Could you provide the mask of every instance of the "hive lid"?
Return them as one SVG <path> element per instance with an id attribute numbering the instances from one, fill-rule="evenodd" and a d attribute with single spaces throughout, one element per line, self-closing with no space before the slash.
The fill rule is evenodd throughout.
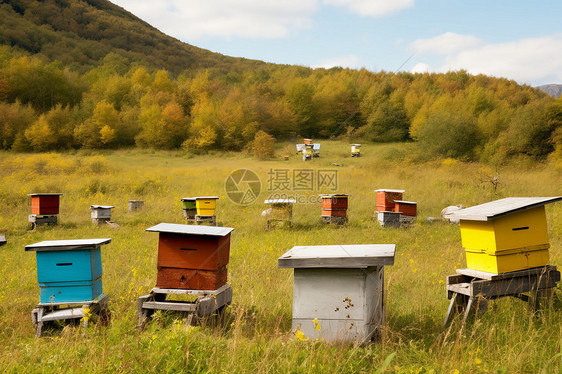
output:
<path id="1" fill-rule="evenodd" d="M 159 232 L 192 235 L 219 236 L 225 236 L 235 229 L 234 228 L 224 227 L 207 226 L 191 225 L 181 224 L 162 223 L 146 229 L 146 231 L 153 232 Z"/>
<path id="2" fill-rule="evenodd" d="M 195 201 L 198 199 L 194 197 L 185 197 L 180 199 L 182 200 L 180 201 Z"/>
<path id="3" fill-rule="evenodd" d="M 395 204 L 397 201 L 398 203 L 407 204 L 411 204 L 413 205 L 418 203 L 416 202 L 410 201 L 398 200 L 394 200 Z"/>
<path id="4" fill-rule="evenodd" d="M 204 196 L 200 197 L 194 197 L 195 200 L 201 200 L 206 199 L 204 200 L 211 199 L 219 199 L 219 197 L 217 196 Z"/>
<path id="5" fill-rule="evenodd" d="M 27 196 L 57 196 L 64 195 L 61 193 L 34 193 L 30 194 L 27 194 Z"/>
<path id="6" fill-rule="evenodd" d="M 35 251 L 39 252 L 48 251 L 76 250 L 87 249 L 93 249 L 101 245 L 111 242 L 112 238 L 104 238 L 100 239 L 85 239 L 63 240 L 51 240 L 43 241 L 33 244 L 25 246 L 25 251 Z"/>
<path id="7" fill-rule="evenodd" d="M 374 191 L 377 192 L 390 192 L 401 193 L 405 192 L 405 190 L 391 189 L 378 189 Z"/>
<path id="8" fill-rule="evenodd" d="M 114 206 L 104 205 L 91 205 L 90 208 L 91 210 L 96 209 L 110 209 L 114 208 Z"/>
<path id="9" fill-rule="evenodd" d="M 364 268 L 370 266 L 393 265 L 394 261 L 395 248 L 395 244 L 367 244 L 365 245 L 331 245 L 309 246 L 295 246 L 278 259 L 278 268 Z"/>
<path id="10" fill-rule="evenodd" d="M 451 217 L 462 220 L 477 221 L 489 221 L 510 214 L 530 209 L 561 200 L 562 200 L 562 196 L 558 196 L 556 197 L 511 197 L 493 201 L 479 205 L 459 210 L 451 214 Z"/>
<path id="11" fill-rule="evenodd" d="M 289 204 L 296 203 L 296 199 L 270 199 L 263 202 L 266 204 Z"/>
<path id="12" fill-rule="evenodd" d="M 349 145 L 359 147 L 362 145 L 360 144 L 351 144 Z"/>

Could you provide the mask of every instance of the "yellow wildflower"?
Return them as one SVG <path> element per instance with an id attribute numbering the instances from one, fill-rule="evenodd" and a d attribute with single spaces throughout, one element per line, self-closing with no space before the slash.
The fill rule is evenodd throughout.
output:
<path id="1" fill-rule="evenodd" d="M 298 329 L 295 332 L 295 334 L 299 340 L 303 341 L 307 341 L 310 339 L 307 337 L 305 337 L 304 333 Z"/>

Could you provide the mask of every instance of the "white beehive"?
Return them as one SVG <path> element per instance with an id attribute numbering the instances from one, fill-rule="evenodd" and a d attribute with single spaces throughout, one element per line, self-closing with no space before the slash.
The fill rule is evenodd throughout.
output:
<path id="1" fill-rule="evenodd" d="M 314 246 L 296 246 L 279 258 L 278 262 L 279 268 L 294 268 L 293 316 L 292 323 L 293 330 L 302 332 L 305 337 L 312 339 L 323 339 L 328 342 L 344 342 L 362 343 L 368 341 L 374 336 L 384 319 L 384 271 L 384 265 L 392 265 L 394 261 L 395 244 L 381 244 L 379 245 L 336 245 Z"/>

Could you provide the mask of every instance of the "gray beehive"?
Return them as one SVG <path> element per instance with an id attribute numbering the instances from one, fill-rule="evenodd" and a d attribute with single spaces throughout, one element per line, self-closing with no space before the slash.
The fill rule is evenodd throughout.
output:
<path id="1" fill-rule="evenodd" d="M 298 330 L 311 339 L 323 339 L 328 342 L 342 341 L 364 343 L 374 336 L 384 319 L 384 303 L 383 299 L 384 279 L 384 265 L 392 265 L 394 261 L 395 244 L 380 244 L 378 245 L 335 245 L 313 246 L 295 246 L 278 259 L 278 267 L 283 268 L 294 268 L 293 316 L 292 327 L 294 331 Z"/>

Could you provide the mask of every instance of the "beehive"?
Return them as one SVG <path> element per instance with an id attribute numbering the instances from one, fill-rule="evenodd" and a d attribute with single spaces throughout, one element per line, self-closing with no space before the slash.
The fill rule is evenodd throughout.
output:
<path id="1" fill-rule="evenodd" d="M 402 200 L 404 190 L 388 189 L 378 189 L 374 191 L 377 193 L 376 201 L 377 211 L 394 211 L 395 207 L 395 200 Z"/>
<path id="2" fill-rule="evenodd" d="M 60 199 L 61 193 L 36 193 L 27 195 L 31 197 L 32 214 L 39 215 L 55 215 L 59 214 L 59 209 Z"/>
<path id="3" fill-rule="evenodd" d="M 562 199 L 562 197 L 512 197 L 498 200 L 454 212 L 455 218 L 460 220 L 461 237 L 467 260 L 467 268 L 497 274 L 548 265 L 549 257 L 549 244 L 545 209 L 544 205 Z"/>
<path id="4" fill-rule="evenodd" d="M 197 215 L 206 216 L 215 216 L 216 202 L 220 197 L 214 196 L 208 196 L 206 197 L 195 197 L 195 201 L 196 205 Z"/>
<path id="5" fill-rule="evenodd" d="M 114 207 L 115 206 L 103 205 L 91 205 L 90 207 L 91 213 L 92 222 L 98 224 L 109 221 L 111 220 L 111 211 Z"/>
<path id="6" fill-rule="evenodd" d="M 395 244 L 382 244 L 380 245 L 336 245 L 314 246 L 295 246 L 277 260 L 279 268 L 294 268 L 294 282 L 292 328 L 301 332 L 309 339 L 323 339 L 329 342 L 364 342 L 373 337 L 384 318 L 384 265 L 392 265 L 394 261 Z"/>
<path id="7" fill-rule="evenodd" d="M 44 241 L 26 246 L 25 251 L 36 251 L 37 269 L 37 274 L 40 291 L 40 297 L 41 303 L 55 303 L 68 302 L 91 301 L 102 294 L 102 273 L 101 246 L 110 242 L 110 238 L 103 239 L 63 240 Z"/>
<path id="8" fill-rule="evenodd" d="M 183 213 L 184 218 L 189 219 L 187 220 L 192 220 L 194 219 L 196 214 L 197 214 L 196 202 L 196 198 L 186 197 L 185 197 L 181 199 L 182 203 Z"/>
<path id="9" fill-rule="evenodd" d="M 404 216 L 416 217 L 417 215 L 417 204 L 416 202 L 400 200 L 395 200 L 394 203 L 395 204 L 394 209 L 395 212 L 399 212 Z"/>
<path id="10" fill-rule="evenodd" d="M 360 150 L 361 144 L 351 144 L 351 156 L 354 157 L 360 157 Z"/>
<path id="11" fill-rule="evenodd" d="M 129 200 L 128 203 L 128 208 L 129 212 L 138 211 L 142 210 L 142 209 L 144 205 L 144 201 L 138 200 Z"/>
<path id="12" fill-rule="evenodd" d="M 329 222 L 335 217 L 342 217 L 334 219 L 338 220 L 342 223 L 347 220 L 348 198 L 351 195 L 343 194 L 325 194 L 320 196 L 322 200 L 322 217 L 324 221 Z"/>
<path id="13" fill-rule="evenodd" d="M 158 256 L 157 265 L 158 269 L 156 286 L 160 288 L 216 290 L 227 282 L 227 265 L 229 261 L 230 245 L 230 234 L 233 228 L 223 227 L 201 226 L 162 223 L 145 230 L 152 232 L 159 232 Z"/>
<path id="14" fill-rule="evenodd" d="M 305 138 L 303 142 L 304 142 L 305 145 L 312 145 L 312 140 L 307 138 Z"/>
<path id="15" fill-rule="evenodd" d="M 271 210 L 267 216 L 271 220 L 286 220 L 290 221 L 292 218 L 292 212 L 293 204 L 297 202 L 295 199 L 268 199 L 263 202 L 271 206 Z"/>

